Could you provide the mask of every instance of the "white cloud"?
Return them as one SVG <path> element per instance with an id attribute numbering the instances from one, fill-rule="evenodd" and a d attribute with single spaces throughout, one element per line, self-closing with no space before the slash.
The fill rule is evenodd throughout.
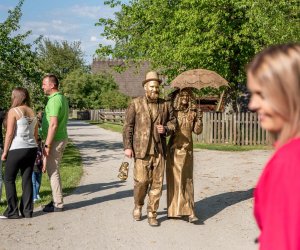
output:
<path id="1" fill-rule="evenodd" d="M 113 45 L 116 43 L 114 41 L 106 39 L 107 38 L 101 38 L 99 41 L 99 45 L 101 42 L 101 44 L 106 46 L 107 45 Z"/>
<path id="2" fill-rule="evenodd" d="M 91 36 L 90 39 L 91 42 L 96 42 L 97 41 L 97 37 L 95 36 Z"/>
<path id="3" fill-rule="evenodd" d="M 48 38 L 50 40 L 55 41 L 53 40 L 60 41 L 67 40 L 64 36 L 52 34 L 48 35 L 49 34 L 45 35 L 44 34 L 44 38 Z"/>
<path id="4" fill-rule="evenodd" d="M 47 22 L 27 22 L 23 25 L 22 29 L 27 30 L 31 30 L 35 32 L 36 33 L 42 33 L 40 34 L 47 32 L 47 31 L 49 28 L 49 23 Z"/>
<path id="5" fill-rule="evenodd" d="M 74 24 L 66 23 L 60 20 L 52 20 L 49 22 L 33 22 L 35 21 L 27 22 L 25 23 L 23 28 L 26 30 L 31 30 L 35 32 L 36 33 L 40 33 L 46 35 L 45 33 L 53 33 L 57 32 L 65 34 L 70 32 L 70 31 L 78 29 L 79 25 L 80 24 Z"/>
<path id="6" fill-rule="evenodd" d="M 113 41 L 105 39 L 105 38 L 98 37 L 94 35 L 91 35 L 91 37 L 95 37 L 97 40 L 97 42 L 94 42 L 90 40 L 84 40 L 86 39 L 81 40 L 82 44 L 81 43 L 81 47 L 84 52 L 86 56 L 86 61 L 89 63 L 91 63 L 92 58 L 96 57 L 95 56 L 96 50 L 96 48 L 97 50 L 100 43 L 104 45 L 113 45 L 114 43 Z"/>
<path id="7" fill-rule="evenodd" d="M 73 5 L 75 6 L 71 7 L 71 11 L 79 16 L 84 17 L 88 17 L 94 19 L 99 19 L 100 17 L 105 18 L 113 18 L 116 11 L 116 9 L 113 9 L 107 6 L 93 6 L 83 5 L 85 6 L 79 5 Z"/>
<path id="8" fill-rule="evenodd" d="M 60 20 L 52 20 L 52 24 L 55 25 L 61 25 L 64 23 Z"/>

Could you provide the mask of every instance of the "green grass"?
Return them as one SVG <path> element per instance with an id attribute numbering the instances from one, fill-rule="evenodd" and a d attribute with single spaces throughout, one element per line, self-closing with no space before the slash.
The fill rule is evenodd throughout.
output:
<path id="1" fill-rule="evenodd" d="M 73 144 L 69 141 L 64 152 L 62 161 L 60 167 L 60 172 L 62 180 L 63 192 L 64 196 L 71 193 L 78 185 L 80 180 L 83 173 L 81 158 L 79 151 Z M 34 205 L 39 207 L 39 205 L 49 203 L 52 199 L 51 189 L 49 179 L 47 174 L 43 174 L 42 180 L 42 184 L 40 190 L 40 194 L 41 200 Z M 2 214 L 6 208 L 5 191 L 4 184 L 3 189 L 2 199 L 5 202 L 0 204 L 0 214 Z M 19 200 L 22 192 L 21 189 L 21 179 L 18 175 L 16 182 L 17 192 Z"/>
<path id="2" fill-rule="evenodd" d="M 253 146 L 243 146 L 227 144 L 206 144 L 194 142 L 194 148 L 201 149 L 213 150 L 222 151 L 241 151 L 260 150 L 269 150 L 273 148 L 270 146 L 259 145 Z"/>
<path id="3" fill-rule="evenodd" d="M 103 123 L 96 121 L 89 121 L 90 124 L 95 125 L 96 125 L 101 128 L 105 129 L 115 132 L 123 133 L 122 132 L 123 125 L 122 124 L 110 123 L 107 122 Z"/>
<path id="4" fill-rule="evenodd" d="M 211 150 L 226 151 L 241 151 L 260 150 L 269 150 L 273 148 L 270 146 L 257 145 L 255 146 L 243 146 L 228 144 L 206 144 L 194 142 L 194 148 Z M 120 124 L 110 123 L 106 122 L 102 123 L 97 121 L 89 121 L 90 124 L 96 125 L 104 129 L 105 129 L 116 132 L 122 132 L 122 125 Z"/>

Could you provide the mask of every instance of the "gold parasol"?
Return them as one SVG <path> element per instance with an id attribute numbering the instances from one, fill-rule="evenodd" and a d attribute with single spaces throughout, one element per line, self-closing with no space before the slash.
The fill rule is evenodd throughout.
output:
<path id="1" fill-rule="evenodd" d="M 194 70 L 189 70 L 184 72 L 179 75 L 171 82 L 171 86 L 175 88 L 183 89 L 184 88 L 193 88 L 200 89 L 208 87 L 217 88 L 221 87 L 222 86 L 229 86 L 227 80 L 226 80 L 217 73 L 216 72 L 204 69 L 192 69 Z"/>
<path id="2" fill-rule="evenodd" d="M 194 70 L 189 70 L 184 72 L 179 75 L 171 82 L 171 86 L 175 88 L 183 89 L 186 88 L 193 88 L 200 89 L 209 87 L 214 88 L 218 88 L 222 86 L 229 86 L 227 80 L 226 80 L 217 73 L 216 72 L 204 69 L 192 69 Z M 224 90 L 223 90 L 220 96 L 220 98 L 215 111 L 219 111 L 223 100 L 224 94 Z"/>

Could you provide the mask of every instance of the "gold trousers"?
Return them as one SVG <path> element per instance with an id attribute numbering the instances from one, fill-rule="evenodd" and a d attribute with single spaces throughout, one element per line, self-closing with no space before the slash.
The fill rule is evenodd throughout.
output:
<path id="1" fill-rule="evenodd" d="M 159 200 L 161 196 L 162 192 L 164 174 L 165 162 L 165 158 L 160 155 L 148 155 L 142 159 L 135 159 L 134 172 L 134 201 L 136 206 L 143 206 L 145 198 L 148 192 L 148 203 L 147 207 L 148 217 L 156 217 L 156 213 L 159 205 Z"/>

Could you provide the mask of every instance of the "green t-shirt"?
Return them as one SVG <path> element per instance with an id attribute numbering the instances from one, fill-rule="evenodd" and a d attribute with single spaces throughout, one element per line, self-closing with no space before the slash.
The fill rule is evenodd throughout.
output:
<path id="1" fill-rule="evenodd" d="M 56 133 L 54 137 L 54 141 L 60 141 L 68 138 L 67 131 L 67 124 L 69 112 L 68 102 L 64 95 L 63 96 L 60 92 L 56 92 L 49 96 L 48 95 L 48 100 L 47 104 L 45 108 L 45 112 L 43 116 L 42 123 L 42 138 L 46 140 L 50 121 L 50 117 L 53 116 L 58 118 L 58 127 Z"/>

